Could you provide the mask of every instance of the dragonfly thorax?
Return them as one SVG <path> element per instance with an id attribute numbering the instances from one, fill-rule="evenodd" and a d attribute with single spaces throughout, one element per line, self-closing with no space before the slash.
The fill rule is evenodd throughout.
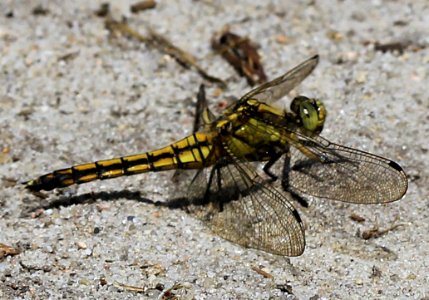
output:
<path id="1" fill-rule="evenodd" d="M 320 133 L 323 128 L 327 113 L 324 105 L 321 101 L 313 98 L 308 98 L 304 96 L 299 96 L 294 98 L 291 104 L 291 111 L 294 113 L 298 123 L 302 124 L 305 129 L 313 133 Z"/>

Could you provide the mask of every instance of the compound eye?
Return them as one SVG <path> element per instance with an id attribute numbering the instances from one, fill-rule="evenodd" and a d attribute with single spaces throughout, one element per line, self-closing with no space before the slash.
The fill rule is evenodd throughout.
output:
<path id="1" fill-rule="evenodd" d="M 292 101 L 291 106 L 291 110 L 296 116 L 300 121 L 305 129 L 312 132 L 319 133 L 322 131 L 324 123 L 326 116 L 326 111 L 323 103 L 316 99 L 308 98 L 304 96 L 298 96 Z"/>
<path id="2" fill-rule="evenodd" d="M 304 96 L 298 96 L 293 99 L 293 100 L 290 107 L 292 112 L 293 112 L 297 115 L 301 115 L 302 111 L 302 105 L 307 102 L 311 100 L 310 99 Z"/>
<path id="3" fill-rule="evenodd" d="M 310 131 L 315 131 L 319 125 L 319 121 L 317 109 L 309 103 L 305 103 L 301 103 L 300 116 L 302 121 L 305 128 L 306 129 Z"/>
<path id="4" fill-rule="evenodd" d="M 310 118 L 310 114 L 307 108 L 304 107 L 302 110 L 302 112 L 301 112 L 305 118 Z"/>

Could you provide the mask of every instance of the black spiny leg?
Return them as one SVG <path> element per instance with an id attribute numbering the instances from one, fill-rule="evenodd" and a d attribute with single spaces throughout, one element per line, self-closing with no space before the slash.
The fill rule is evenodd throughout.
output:
<path id="1" fill-rule="evenodd" d="M 309 205 L 306 199 L 305 199 L 293 191 L 292 191 L 290 186 L 289 183 L 289 176 L 291 169 L 290 162 L 291 158 L 291 154 L 289 150 L 285 156 L 284 164 L 283 169 L 282 186 L 284 190 L 284 191 L 289 192 L 294 199 L 302 206 L 304 207 L 308 207 Z"/>
<path id="2" fill-rule="evenodd" d="M 204 202 L 207 203 L 212 202 L 216 202 L 219 206 L 219 211 L 222 212 L 223 210 L 223 206 L 225 199 L 223 192 L 224 187 L 222 187 L 221 168 L 227 165 L 222 159 L 216 163 L 213 167 L 210 173 L 205 193 L 204 198 Z M 216 190 L 211 191 L 212 185 L 216 185 Z"/>
<path id="3" fill-rule="evenodd" d="M 263 170 L 273 181 L 275 181 L 279 178 L 269 169 L 280 159 L 280 157 L 284 154 L 279 152 L 280 153 L 274 153 L 274 154 L 266 164 L 264 165 Z"/>

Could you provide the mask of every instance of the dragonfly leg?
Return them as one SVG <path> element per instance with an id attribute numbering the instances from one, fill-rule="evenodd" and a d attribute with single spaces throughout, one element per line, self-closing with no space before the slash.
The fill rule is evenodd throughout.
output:
<path id="1" fill-rule="evenodd" d="M 221 169 L 227 165 L 227 162 L 222 159 L 214 165 L 210 173 L 207 183 L 206 189 L 204 195 L 204 203 L 217 203 L 219 206 L 219 212 L 222 212 L 224 208 L 223 209 L 224 200 L 222 196 L 222 192 L 223 186 L 222 187 Z M 216 186 L 215 190 L 210 189 L 214 186 Z"/>
<path id="2" fill-rule="evenodd" d="M 289 182 L 289 176 L 291 169 L 290 160 L 291 162 L 291 155 L 290 151 L 288 151 L 285 156 L 284 164 L 283 169 L 282 184 L 283 190 L 290 193 L 290 194 L 294 199 L 296 201 L 302 206 L 304 207 L 308 207 L 309 205 L 307 200 L 302 197 L 292 190 L 291 189 Z"/>
<path id="3" fill-rule="evenodd" d="M 279 153 L 274 153 L 273 157 L 272 155 L 271 157 L 265 165 L 264 164 L 263 171 L 274 181 L 278 180 L 278 176 L 273 173 L 270 169 L 280 158 L 283 154 L 284 153 L 277 152 Z"/>

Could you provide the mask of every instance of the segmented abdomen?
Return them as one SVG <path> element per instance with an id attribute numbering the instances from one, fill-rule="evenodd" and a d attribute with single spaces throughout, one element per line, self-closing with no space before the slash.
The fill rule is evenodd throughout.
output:
<path id="1" fill-rule="evenodd" d="M 133 155 L 104 160 L 78 165 L 63 169 L 57 170 L 41 176 L 36 179 L 26 182 L 26 188 L 34 191 L 47 190 L 69 186 L 73 184 L 80 184 L 100 179 L 102 180 L 127 175 L 131 175 L 153 171 L 158 171 L 174 169 L 198 169 L 211 165 L 214 158 L 209 155 L 213 147 L 214 134 L 196 133 L 163 148 L 149 152 Z"/>

